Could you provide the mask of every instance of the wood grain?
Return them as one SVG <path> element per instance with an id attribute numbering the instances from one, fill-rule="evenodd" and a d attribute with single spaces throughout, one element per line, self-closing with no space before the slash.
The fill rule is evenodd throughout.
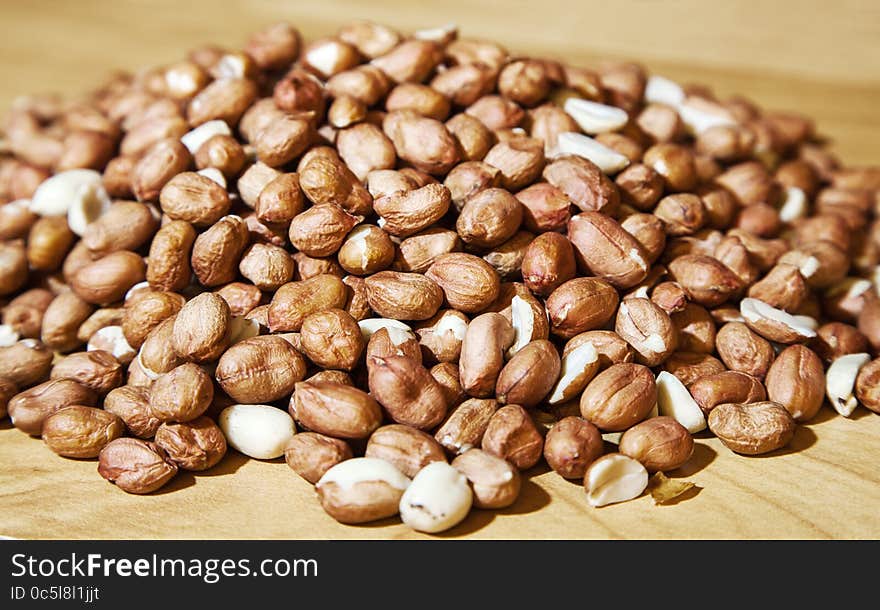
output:
<path id="1" fill-rule="evenodd" d="M 375 0 L 370 2 L 166 1 L 33 0 L 0 2 L 5 31 L 0 40 L 0 108 L 7 108 L 16 94 L 57 90 L 70 95 L 96 85 L 109 70 L 136 68 L 175 59 L 190 47 L 206 41 L 238 46 L 250 30 L 283 17 L 297 24 L 309 37 L 332 33 L 342 21 L 368 16 L 406 30 L 456 21 L 467 35 L 498 39 L 514 51 L 562 57 L 587 65 L 605 56 L 634 58 L 675 79 L 709 83 L 722 95 L 742 93 L 769 107 L 797 109 L 816 118 L 821 132 L 830 138 L 843 159 L 851 163 L 880 163 L 876 144 L 880 139 L 880 44 L 880 3 L 866 1 L 738 2 L 568 2 L 560 0 L 494 2 L 487 0 L 448 0 L 436 4 Z M 655 506 L 650 497 L 594 510 L 587 505 L 581 487 L 546 471 L 531 472 L 519 502 L 503 512 L 474 511 L 465 522 L 442 536 L 481 538 L 880 538 L 880 473 L 875 464 L 880 441 L 880 417 L 860 408 L 853 419 L 842 418 L 826 407 L 814 423 L 800 427 L 790 448 L 764 457 L 747 458 L 733 454 L 712 437 L 698 438 L 694 460 L 672 475 L 696 482 L 699 488 L 673 506 Z M 232 452 L 217 469 L 195 476 L 185 472 L 157 494 L 141 498 L 127 495 L 97 476 L 95 461 L 73 461 L 55 456 L 39 441 L 10 428 L 7 420 L 0 429 L 0 534 L 19 538 L 420 538 L 393 519 L 365 527 L 340 526 L 322 512 L 311 487 L 280 462 L 257 462 Z"/>

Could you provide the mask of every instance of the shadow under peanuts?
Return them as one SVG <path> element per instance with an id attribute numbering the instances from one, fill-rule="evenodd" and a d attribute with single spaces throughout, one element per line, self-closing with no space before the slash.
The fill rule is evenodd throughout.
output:
<path id="1" fill-rule="evenodd" d="M 8 430 L 14 428 L 14 426 L 11 421 L 11 420 L 7 418 L 3 418 L 0 422 L 0 430 Z"/>
<path id="2" fill-rule="evenodd" d="M 199 477 L 209 477 L 233 474 L 241 468 L 250 458 L 236 451 L 230 450 L 218 464 L 207 470 L 194 473 Z"/>
<path id="3" fill-rule="evenodd" d="M 552 497 L 540 486 L 530 479 L 550 471 L 546 464 L 542 463 L 521 474 L 522 480 L 520 494 L 512 505 L 503 509 L 473 509 L 466 519 L 461 523 L 447 531 L 432 535 L 439 538 L 449 538 L 465 536 L 480 530 L 490 524 L 496 517 L 508 515 L 519 515 L 533 513 L 548 505 Z"/>
<path id="4" fill-rule="evenodd" d="M 689 477 L 705 468 L 714 461 L 717 456 L 717 452 L 711 447 L 702 443 L 695 442 L 692 456 L 684 465 L 668 473 L 668 475 L 675 478 L 682 477 Z"/>
<path id="5" fill-rule="evenodd" d="M 815 432 L 806 425 L 797 425 L 795 433 L 791 441 L 785 447 L 763 454 L 749 456 L 745 456 L 753 459 L 770 458 L 798 453 L 814 445 L 817 440 L 817 436 Z"/>
<path id="6" fill-rule="evenodd" d="M 180 469 L 175 477 L 170 482 L 159 489 L 151 493 L 152 496 L 158 496 L 178 491 L 195 485 L 196 479 L 193 472 Z"/>

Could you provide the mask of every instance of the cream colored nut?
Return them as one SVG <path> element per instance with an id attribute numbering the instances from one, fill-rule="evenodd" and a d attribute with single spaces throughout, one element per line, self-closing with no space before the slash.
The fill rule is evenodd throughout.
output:
<path id="1" fill-rule="evenodd" d="M 204 123 L 183 135 L 180 139 L 181 142 L 190 152 L 194 156 L 201 146 L 211 138 L 216 135 L 232 135 L 228 125 L 225 121 L 217 120 L 212 120 Z"/>
<path id="2" fill-rule="evenodd" d="M 104 409 L 120 417 L 125 424 L 127 431 L 133 436 L 146 439 L 153 438 L 162 421 L 155 417 L 149 406 L 149 387 L 139 387 L 127 385 L 115 389 L 108 393 L 104 400 Z"/>
<path id="3" fill-rule="evenodd" d="M 810 316 L 793 315 L 753 298 L 745 298 L 740 303 L 740 311 L 750 329 L 770 340 L 780 343 L 790 343 L 803 342 L 816 337 L 817 321 Z"/>
<path id="4" fill-rule="evenodd" d="M 260 162 L 256 162 L 246 169 L 239 178 L 237 182 L 237 189 L 242 200 L 250 207 L 256 207 L 258 199 L 264 188 L 277 178 L 282 175 L 279 171 Z"/>
<path id="5" fill-rule="evenodd" d="M 562 403 L 576 398 L 588 384 L 599 370 L 599 355 L 593 344 L 589 342 L 584 342 L 564 355 L 561 362 L 560 376 L 547 398 L 548 403 L 552 405 Z"/>
<path id="6" fill-rule="evenodd" d="M 645 101 L 652 103 L 662 103 L 673 107 L 677 107 L 684 102 L 685 98 L 684 90 L 675 82 L 667 78 L 657 75 L 650 75 L 647 81 L 645 89 Z"/>
<path id="7" fill-rule="evenodd" d="M 859 404 L 857 398 L 854 394 L 855 383 L 860 369 L 870 361 L 870 355 L 866 353 L 856 353 L 837 357 L 830 365 L 826 373 L 825 387 L 827 396 L 832 406 L 837 412 L 846 417 L 850 416 Z"/>
<path id="8" fill-rule="evenodd" d="M 658 416 L 640 423 L 623 433 L 619 443 L 619 452 L 639 461 L 650 472 L 673 470 L 685 464 L 693 453 L 694 443 L 690 432 L 672 417 Z"/>
<path id="9" fill-rule="evenodd" d="M 410 479 L 389 463 L 375 458 L 364 457 L 345 460 L 330 468 L 316 484 L 316 490 L 323 508 L 328 514 L 339 522 L 352 524 L 363 523 L 393 516 L 398 513 L 403 494 L 411 483 Z"/>
<path id="10" fill-rule="evenodd" d="M 2 324 L 0 327 L 0 347 L 8 347 L 16 343 L 20 337 L 18 332 L 9 324 Z"/>
<path id="11" fill-rule="evenodd" d="M 661 363 L 676 350 L 678 335 L 670 317 L 665 311 L 648 299 L 636 298 L 623 300 L 618 309 L 614 331 L 632 346 L 636 353 L 636 361 L 649 366 L 655 366 Z"/>
<path id="12" fill-rule="evenodd" d="M 601 456 L 603 452 L 602 436 L 597 428 L 588 421 L 577 416 L 568 416 L 554 424 L 547 433 L 545 440 L 543 454 L 551 468 L 561 476 L 570 479 L 582 479 L 589 465 Z"/>
<path id="13" fill-rule="evenodd" d="M 17 394 L 10 399 L 7 405 L 8 415 L 14 426 L 26 434 L 39 435 L 44 422 L 48 417 L 62 408 L 74 405 L 91 406 L 95 405 L 97 397 L 93 391 L 72 380 L 66 379 L 55 379 L 34 386 Z"/>
<path id="14" fill-rule="evenodd" d="M 229 446 L 250 457 L 267 460 L 277 458 L 284 454 L 284 449 L 296 433 L 294 422 L 285 411 L 268 405 L 250 404 L 234 404 L 224 409 L 219 415 L 218 423 L 226 438 Z"/>
<path id="15" fill-rule="evenodd" d="M 766 453 L 783 447 L 791 441 L 795 433 L 796 423 L 787 410 L 781 405 L 771 401 L 740 405 L 733 403 L 718 405 L 709 415 L 708 422 L 710 430 L 731 450 L 746 455 L 756 455 Z"/>
<path id="16" fill-rule="evenodd" d="M 591 506 L 599 507 L 615 503 L 627 501 L 638 497 L 644 492 L 648 483 L 648 472 L 642 464 L 631 458 L 619 453 L 612 453 L 599 458 L 591 464 L 585 475 L 584 484 L 587 495 L 587 499 Z"/>
<path id="17" fill-rule="evenodd" d="M 353 454 L 349 445 L 345 441 L 312 432 L 302 432 L 292 437 L 285 448 L 285 459 L 288 466 L 295 472 L 310 483 L 315 484 L 329 469 L 345 460 L 353 458 Z"/>
<path id="18" fill-rule="evenodd" d="M 46 419 L 42 427 L 42 439 L 55 454 L 72 458 L 95 458 L 107 443 L 121 436 L 125 430 L 124 422 L 115 415 L 102 409 L 85 406 L 69 406 L 57 411 Z"/>
<path id="19" fill-rule="evenodd" d="M 454 455 L 460 454 L 480 445 L 484 434 L 490 420 L 499 407 L 498 401 L 491 399 L 484 399 L 472 398 L 463 402 L 453 410 L 447 419 L 435 434 L 435 439 L 449 452 Z"/>
<path id="20" fill-rule="evenodd" d="M 558 135 L 556 147 L 548 156 L 552 158 L 570 155 L 575 155 L 586 159 L 597 165 L 605 174 L 614 174 L 626 168 L 630 162 L 627 157 L 585 135 L 574 132 L 564 132 Z"/>
<path id="21" fill-rule="evenodd" d="M 442 447 L 433 437 L 412 427 L 398 424 L 393 424 L 380 427 L 372 433 L 366 447 L 365 456 L 384 460 L 392 464 L 408 477 L 413 477 L 425 466 L 432 462 L 439 461 L 445 462 L 446 458 Z"/>
<path id="22" fill-rule="evenodd" d="M 391 418 L 396 422 L 427 430 L 436 427 L 443 419 L 446 413 L 446 400 L 443 390 L 426 369 L 419 362 L 403 356 L 390 356 L 385 358 L 373 357 L 368 361 L 369 385 L 370 392 L 385 409 Z"/>
<path id="23" fill-rule="evenodd" d="M 419 338 L 419 343 L 426 352 L 435 360 L 439 362 L 458 362 L 468 324 L 468 319 L 463 313 L 449 309 L 440 311 L 434 316 L 416 328 L 416 333 Z"/>
<path id="24" fill-rule="evenodd" d="M 599 361 L 599 369 L 602 370 L 614 364 L 633 362 L 635 353 L 629 344 L 612 331 L 599 330 L 586 332 L 575 336 L 566 343 L 563 352 L 563 358 L 585 343 L 591 343 L 597 352 Z"/>
<path id="25" fill-rule="evenodd" d="M 358 325 L 365 340 L 370 340 L 372 336 L 379 331 L 384 329 L 391 342 L 396 346 L 400 346 L 407 342 L 416 340 L 416 337 L 411 328 L 404 323 L 397 320 L 382 318 L 368 318 L 359 321 Z"/>
<path id="26" fill-rule="evenodd" d="M 182 358 L 196 362 L 205 362 L 217 359 L 225 350 L 229 343 L 230 310 L 225 300 L 213 293 L 202 293 L 187 302 L 174 318 L 171 345 L 176 353 Z"/>
<path id="27" fill-rule="evenodd" d="M 376 400 L 364 391 L 345 384 L 332 381 L 308 381 L 298 383 L 291 398 L 291 410 L 297 421 L 310 430 L 333 437 L 351 439 L 366 438 L 382 424 L 382 411 Z"/>
<path id="28" fill-rule="evenodd" d="M 809 421 L 820 409 L 824 400 L 825 374 L 821 360 L 811 349 L 800 345 L 793 345 L 786 348 L 779 353 L 768 371 L 765 382 L 769 399 L 784 406 L 797 422 Z"/>
<path id="29" fill-rule="evenodd" d="M 227 182 L 225 176 L 219 169 L 212 167 L 206 167 L 208 168 L 201 169 L 196 172 L 199 175 L 210 179 L 223 189 L 227 189 Z"/>
<path id="30" fill-rule="evenodd" d="M 487 453 L 479 449 L 471 449 L 453 459 L 452 466 L 467 477 L 473 492 L 473 504 L 476 508 L 491 509 L 498 509 L 505 508 L 514 503 L 519 495 L 521 487 L 521 477 L 517 469 L 507 461 Z"/>
<path id="31" fill-rule="evenodd" d="M 415 335 L 409 332 L 403 332 L 388 328 L 381 328 L 371 335 L 367 343 L 365 354 L 365 359 L 368 363 L 372 357 L 384 358 L 390 356 L 405 356 L 418 363 L 422 363 L 422 352 Z"/>
<path id="32" fill-rule="evenodd" d="M 445 462 L 433 462 L 419 471 L 400 499 L 399 510 L 403 523 L 416 530 L 428 533 L 436 533 L 449 529 L 464 520 L 470 510 L 473 500 L 473 494 L 466 478 L 463 474 Z"/>
<path id="33" fill-rule="evenodd" d="M 606 105 L 575 97 L 569 97 L 564 104 L 564 109 L 577 123 L 586 134 L 593 135 L 617 130 L 623 127 L 629 120 L 628 114 L 623 110 L 614 106 Z"/>
<path id="34" fill-rule="evenodd" d="M 484 451 L 496 456 L 507 460 L 520 470 L 525 470 L 535 465 L 541 459 L 544 439 L 527 411 L 519 405 L 510 404 L 502 407 L 492 415 L 482 438 L 481 446 Z"/>
<path id="35" fill-rule="evenodd" d="M 596 376 L 587 386 L 580 399 L 580 408 L 582 416 L 601 430 L 611 432 L 624 430 L 644 419 L 651 412 L 657 401 L 657 389 L 655 379 L 650 369 L 643 365 L 627 363 L 613 365 Z"/>
<path id="36" fill-rule="evenodd" d="M 789 223 L 804 217 L 809 213 L 809 205 L 806 194 L 799 187 L 790 186 L 785 189 L 785 194 L 779 210 L 779 217 L 782 222 Z"/>
<path id="37" fill-rule="evenodd" d="M 103 185 L 101 174 L 93 170 L 83 169 L 74 169 L 59 173 L 46 180 L 39 186 L 31 199 L 30 210 L 41 216 L 56 216 L 67 215 L 70 228 L 76 234 L 82 236 L 87 225 L 98 218 L 110 205 L 110 200 Z"/>
<path id="38" fill-rule="evenodd" d="M 537 340 L 531 342 L 513 356 L 502 369 L 497 380 L 495 392 L 499 402 L 517 404 L 527 407 L 536 406 L 552 389 L 559 377 L 561 366 L 560 357 L 554 345 L 549 340 Z"/>
<path id="39" fill-rule="evenodd" d="M 513 327 L 502 314 L 486 313 L 474 318 L 468 326 L 462 345 L 459 363 L 462 387 L 468 394 L 478 397 L 487 397 L 493 394 L 498 376 L 504 365 L 504 355 L 515 339 Z"/>
<path id="40" fill-rule="evenodd" d="M 284 398 L 291 394 L 296 383 L 305 378 L 307 365 L 302 355 L 288 342 L 278 336 L 263 336 L 249 338 L 237 343 L 225 351 L 218 361 L 215 377 L 222 389 L 234 400 L 241 403 L 256 403 L 270 402 Z"/>
<path id="41" fill-rule="evenodd" d="M 680 118 L 688 129 L 690 133 L 698 135 L 714 127 L 728 125 L 736 125 L 736 122 L 723 106 L 702 98 L 688 96 L 682 103 L 677 106 Z"/>
<path id="42" fill-rule="evenodd" d="M 706 428 L 706 421 L 701 409 L 682 382 L 674 375 L 666 371 L 661 371 L 657 377 L 656 383 L 657 387 L 657 403 L 660 415 L 670 417 L 680 424 L 692 434 L 700 431 Z"/>

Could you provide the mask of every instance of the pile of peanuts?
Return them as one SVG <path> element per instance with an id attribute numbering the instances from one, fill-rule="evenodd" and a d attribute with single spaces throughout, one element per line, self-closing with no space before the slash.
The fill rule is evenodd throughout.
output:
<path id="1" fill-rule="evenodd" d="M 651 473 L 673 471 L 691 459 L 695 434 L 713 434 L 734 452 L 750 455 L 779 450 L 828 402 L 845 417 L 860 405 L 880 413 L 880 299 L 878 295 L 880 168 L 845 168 L 821 145 L 809 118 L 764 110 L 742 96 L 719 100 L 707 87 L 679 84 L 631 63 L 604 63 L 589 68 L 511 54 L 497 43 L 460 37 L 451 25 L 408 34 L 360 21 L 307 45 L 292 25 L 277 23 L 253 35 L 241 49 L 198 47 L 179 62 L 113 78 L 83 98 L 28 97 L 17 100 L 3 125 L 0 147 L 0 414 L 63 457 L 97 460 L 98 474 L 130 494 L 153 493 L 180 471 L 212 469 L 231 447 L 257 460 L 284 458 L 293 471 L 314 485 L 325 512 L 344 524 L 394 517 L 420 532 L 439 532 L 460 523 L 472 508 L 501 509 L 517 501 L 522 474 L 543 460 L 562 477 L 583 481 L 588 505 L 601 506 L 643 495 Z"/>

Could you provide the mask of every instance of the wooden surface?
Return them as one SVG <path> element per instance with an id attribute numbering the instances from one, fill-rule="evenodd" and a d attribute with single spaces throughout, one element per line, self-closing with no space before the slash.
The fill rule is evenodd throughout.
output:
<path id="1" fill-rule="evenodd" d="M 346 19 L 370 17 L 407 30 L 455 21 L 466 35 L 497 39 L 513 51 L 563 57 L 588 65 L 601 57 L 633 58 L 672 78 L 708 83 L 723 95 L 741 92 L 767 107 L 797 109 L 814 117 L 841 157 L 851 164 L 879 163 L 880 119 L 880 3 L 870 1 L 736 2 L 712 3 L 689 1 L 616 3 L 543 1 L 498 3 L 487 0 L 448 0 L 434 4 L 397 1 L 272 2 L 268 1 L 174 2 L 3 0 L 0 5 L 4 34 L 0 39 L 0 109 L 7 108 L 16 94 L 56 90 L 71 94 L 98 83 L 108 69 L 132 69 L 177 58 L 189 47 L 206 41 L 235 46 L 258 26 L 283 18 L 297 24 L 308 37 L 331 33 Z M 531 472 L 518 503 L 504 512 L 474 511 L 465 522 L 442 536 L 482 538 L 880 538 L 879 417 L 860 408 L 852 419 L 842 418 L 826 407 L 812 424 L 800 427 L 789 449 L 752 459 L 734 455 L 715 439 L 699 437 L 692 463 L 671 475 L 693 481 L 700 487 L 673 506 L 655 506 L 649 497 L 599 509 L 588 507 L 581 487 L 546 471 Z M 127 495 L 97 476 L 95 461 L 73 461 L 54 456 L 41 442 L 9 428 L 8 420 L 0 426 L 0 535 L 42 538 L 396 538 L 419 537 L 394 519 L 363 527 L 340 526 L 322 512 L 310 487 L 280 462 L 257 462 L 232 452 L 218 468 L 197 477 L 185 472 L 157 494 L 142 498 Z"/>

